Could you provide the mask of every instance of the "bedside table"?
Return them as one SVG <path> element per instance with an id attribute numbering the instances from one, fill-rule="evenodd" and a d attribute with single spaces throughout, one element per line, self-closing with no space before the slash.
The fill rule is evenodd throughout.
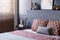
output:
<path id="1" fill-rule="evenodd" d="M 18 30 L 23 30 L 27 28 L 24 27 L 18 27 Z"/>
<path id="2" fill-rule="evenodd" d="M 17 30 L 23 30 L 27 28 L 23 25 L 18 25 L 16 26 Z"/>

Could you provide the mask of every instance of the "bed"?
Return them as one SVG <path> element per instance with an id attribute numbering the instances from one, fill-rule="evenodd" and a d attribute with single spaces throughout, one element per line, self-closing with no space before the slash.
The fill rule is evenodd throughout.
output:
<path id="1" fill-rule="evenodd" d="M 53 29 L 52 31 L 54 35 L 55 36 L 51 35 L 41 34 L 36 32 L 37 28 L 38 30 L 40 25 L 41 26 L 43 27 L 43 25 L 44 25 L 45 27 L 48 21 L 46 23 L 44 20 L 40 20 L 34 19 L 31 29 L 20 30 L 12 31 L 13 32 L 0 33 L 0 40 L 60 40 L 60 36 L 58 36 L 60 32 L 59 31 L 58 29 L 60 29 L 58 24 L 60 24 L 56 21 L 49 21 L 49 22 L 47 26 L 48 27 L 54 28 Z M 44 22 L 45 24 L 43 24 Z M 38 22 L 39 22 L 40 23 L 38 23 Z M 38 25 L 39 24 L 39 27 Z"/>
<path id="2" fill-rule="evenodd" d="M 54 38 L 50 37 L 48 37 L 36 34 L 23 31 L 13 31 L 15 32 L 7 33 L 0 34 L 0 40 L 54 40 Z"/>
<path id="3" fill-rule="evenodd" d="M 30 29 L 25 29 L 27 30 L 19 30 L 6 33 L 1 33 L 0 36 L 0 40 L 60 40 L 60 37 L 58 36 L 53 36 L 41 34 L 39 34 L 35 32 Z"/>
<path id="4" fill-rule="evenodd" d="M 53 40 L 60 40 L 60 36 L 48 35 L 42 34 L 38 34 L 38 33 L 33 31 L 30 29 L 25 29 L 27 30 L 22 30 L 24 31 L 35 34 L 47 37 L 51 37 L 55 39 Z M 47 40 L 47 39 L 46 38 L 46 40 Z"/>

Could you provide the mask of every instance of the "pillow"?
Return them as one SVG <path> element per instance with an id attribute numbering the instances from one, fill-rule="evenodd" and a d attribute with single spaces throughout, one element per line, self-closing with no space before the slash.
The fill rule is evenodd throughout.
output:
<path id="1" fill-rule="evenodd" d="M 51 34 L 54 35 L 59 35 L 59 28 L 60 30 L 59 25 L 59 21 L 57 21 L 49 20 L 48 25 L 47 23 L 47 27 L 51 27 L 52 29 Z"/>
<path id="2" fill-rule="evenodd" d="M 52 28 L 48 27 L 43 27 L 39 26 L 37 30 L 37 33 L 49 35 L 50 33 L 50 31 L 48 31 Z"/>
<path id="3" fill-rule="evenodd" d="M 32 25 L 31 29 L 34 31 L 36 31 L 38 26 L 38 19 L 34 19 Z"/>

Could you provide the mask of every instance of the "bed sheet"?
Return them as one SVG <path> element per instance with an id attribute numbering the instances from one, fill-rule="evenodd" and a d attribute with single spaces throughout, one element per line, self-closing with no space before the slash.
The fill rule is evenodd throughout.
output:
<path id="1" fill-rule="evenodd" d="M 51 35 L 39 34 L 41 35 L 50 37 L 55 38 L 60 40 L 60 36 L 55 36 Z M 22 30 L 24 31 L 36 34 L 38 35 L 38 33 L 34 31 L 33 31 L 30 29 L 25 29 L 27 30 Z"/>

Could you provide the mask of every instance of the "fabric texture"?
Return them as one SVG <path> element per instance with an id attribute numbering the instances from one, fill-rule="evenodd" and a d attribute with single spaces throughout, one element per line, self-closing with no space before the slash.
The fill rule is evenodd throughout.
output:
<path id="1" fill-rule="evenodd" d="M 34 19 L 33 22 L 31 29 L 34 31 L 36 31 L 38 26 L 38 19 Z"/>
<path id="2" fill-rule="evenodd" d="M 39 19 L 39 26 L 46 27 L 48 23 L 48 20 Z"/>
<path id="3" fill-rule="evenodd" d="M 16 35 L 9 33 L 2 33 L 4 34 L 0 34 L 0 40 L 35 40 L 35 39 L 22 36 Z"/>
<path id="4" fill-rule="evenodd" d="M 54 40 L 56 38 L 51 37 L 38 34 L 28 32 L 24 31 L 19 31 L 21 30 L 17 31 L 11 32 L 13 34 L 26 37 L 31 38 L 38 40 Z"/>
<path id="5" fill-rule="evenodd" d="M 60 30 L 59 25 L 59 21 L 57 21 L 49 20 L 49 24 L 48 22 L 47 27 L 51 27 L 52 29 L 51 34 L 54 35 L 59 35 L 59 28 Z"/>
<path id="6" fill-rule="evenodd" d="M 43 27 L 39 26 L 37 30 L 37 33 L 49 35 L 50 33 L 50 31 L 48 31 L 52 28 L 48 27 Z"/>
<path id="7" fill-rule="evenodd" d="M 38 27 L 38 26 L 42 26 L 46 27 L 48 22 L 48 20 L 38 19 L 37 18 L 33 20 L 32 27 L 31 29 L 34 31 L 36 31 Z"/>

